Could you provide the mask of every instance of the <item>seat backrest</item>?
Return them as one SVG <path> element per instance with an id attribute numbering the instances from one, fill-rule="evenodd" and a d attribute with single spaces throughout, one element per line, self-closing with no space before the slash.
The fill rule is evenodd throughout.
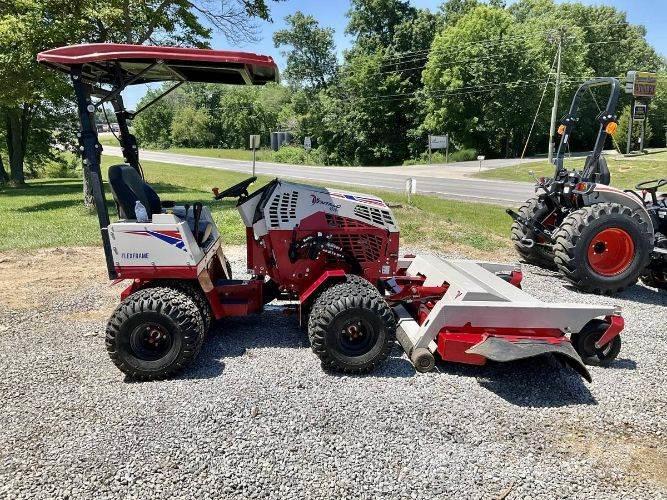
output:
<path id="1" fill-rule="evenodd" d="M 161 205 L 160 198 L 150 185 L 145 182 L 134 168 L 126 164 L 112 165 L 108 171 L 109 182 L 113 197 L 118 207 L 119 217 L 125 219 L 136 219 L 135 206 L 137 200 L 141 202 L 150 214 L 156 214 L 161 212 Z"/>

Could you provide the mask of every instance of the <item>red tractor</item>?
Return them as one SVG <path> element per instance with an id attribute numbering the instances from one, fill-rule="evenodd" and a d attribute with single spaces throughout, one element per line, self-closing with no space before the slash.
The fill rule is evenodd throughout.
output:
<path id="1" fill-rule="evenodd" d="M 266 303 L 279 299 L 296 303 L 307 325 L 311 346 L 325 368 L 352 373 L 369 372 L 387 358 L 397 338 L 418 371 L 432 370 L 436 355 L 443 360 L 480 365 L 489 360 L 506 361 L 553 353 L 590 380 L 584 361 L 611 362 L 619 353 L 623 321 L 616 307 L 569 304 L 546 304 L 520 290 L 521 271 L 513 265 L 445 260 L 430 256 L 400 256 L 399 230 L 391 208 L 375 196 L 275 180 L 250 193 L 254 177 L 221 191 L 214 189 L 215 199 L 234 198 L 247 235 L 247 265 L 251 279 L 233 280 L 211 212 L 200 203 L 181 206 L 161 199 L 143 178 L 136 143 L 126 123 L 143 110 L 127 111 L 120 94 L 130 84 L 175 80 L 175 87 L 186 81 L 237 84 L 261 84 L 277 80 L 277 68 L 271 58 L 253 54 L 182 48 L 98 44 L 66 47 L 41 53 L 38 61 L 69 74 L 75 89 L 81 123 L 80 143 L 85 167 L 92 182 L 110 280 L 130 281 L 107 325 L 106 346 L 113 363 L 130 377 L 147 380 L 168 377 L 195 359 L 212 321 L 262 312 Z M 127 163 L 109 168 L 109 183 L 118 211 L 119 221 L 110 223 L 99 165 L 101 153 L 93 113 L 106 102 L 112 102 L 119 125 L 121 146 Z"/>

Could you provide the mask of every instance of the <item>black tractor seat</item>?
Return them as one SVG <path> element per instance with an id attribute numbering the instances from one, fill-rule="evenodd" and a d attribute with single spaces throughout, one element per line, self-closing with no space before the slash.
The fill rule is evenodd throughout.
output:
<path id="1" fill-rule="evenodd" d="M 155 214 L 161 214 L 165 208 L 174 208 L 174 202 L 168 201 L 162 202 L 155 191 L 140 175 L 132 166 L 124 164 L 109 166 L 108 176 L 112 194 L 118 210 L 119 219 L 136 220 L 135 205 L 138 200 L 145 207 L 150 219 Z M 208 240 L 212 232 L 212 223 L 200 220 L 198 236 L 200 246 Z M 178 217 L 186 220 L 194 234 L 194 219 L 191 209 L 188 214 L 175 212 Z"/>

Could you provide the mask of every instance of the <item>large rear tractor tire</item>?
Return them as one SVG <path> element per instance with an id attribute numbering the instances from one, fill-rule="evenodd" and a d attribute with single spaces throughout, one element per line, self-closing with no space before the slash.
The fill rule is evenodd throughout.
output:
<path id="1" fill-rule="evenodd" d="M 115 310 L 108 322 L 106 333 L 106 348 L 113 363 L 124 373 L 133 379 L 144 380 L 155 380 L 165 378 L 179 371 L 189 364 L 198 354 L 204 338 L 204 327 L 201 313 L 192 299 L 185 294 L 170 288 L 153 287 L 140 290 L 125 299 Z"/>
<path id="2" fill-rule="evenodd" d="M 370 372 L 388 357 L 395 342 L 396 322 L 392 311 L 377 289 L 367 282 L 360 281 L 360 278 L 349 276 L 345 281 L 334 284 L 325 291 L 316 299 L 311 311 L 308 323 L 308 331 L 312 349 L 320 359 L 324 369 L 354 374 Z"/>
<path id="3" fill-rule="evenodd" d="M 581 290 L 601 294 L 614 294 L 636 283 L 648 264 L 652 248 L 652 229 L 638 214 L 628 207 L 614 203 L 600 203 L 574 211 L 565 218 L 555 236 L 554 250 L 556 263 L 563 276 Z"/>
<path id="4" fill-rule="evenodd" d="M 515 221 L 511 227 L 511 239 L 514 244 L 516 250 L 524 262 L 544 268 L 555 270 L 554 256 L 551 247 L 548 243 L 535 242 L 533 246 L 529 248 L 522 244 L 522 240 L 528 236 L 524 227 Z M 548 209 L 543 206 L 537 198 L 531 198 L 524 203 L 518 210 L 518 214 L 527 219 L 532 219 L 537 218 L 541 223 L 548 215 Z"/>
<path id="5" fill-rule="evenodd" d="M 605 366 L 609 364 L 616 359 L 621 349 L 621 339 L 620 334 L 613 338 L 610 342 L 599 349 L 595 347 L 595 343 L 599 340 L 606 331 L 610 324 L 602 320 L 592 320 L 579 332 L 572 335 L 570 340 L 574 348 L 582 359 L 585 364 L 589 364 Z"/>

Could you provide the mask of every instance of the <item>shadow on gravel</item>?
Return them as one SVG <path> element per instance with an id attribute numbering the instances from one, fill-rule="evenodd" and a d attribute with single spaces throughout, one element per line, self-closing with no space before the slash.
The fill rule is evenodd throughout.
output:
<path id="1" fill-rule="evenodd" d="M 475 377 L 480 385 L 512 404 L 521 407 L 558 407 L 576 405 L 594 405 L 598 403 L 589 390 L 585 382 L 575 371 L 559 362 L 550 355 L 531 359 L 504 363 L 489 363 L 483 366 L 463 365 L 441 362 L 437 365 L 440 372 L 467 377 Z"/>
<path id="2" fill-rule="evenodd" d="M 618 294 L 617 297 L 622 299 L 649 305 L 660 305 L 667 306 L 667 291 L 661 291 L 641 285 L 636 285 Z"/>
<path id="3" fill-rule="evenodd" d="M 667 292 L 654 289 L 638 284 L 612 296 L 614 298 L 650 305 L 663 305 L 667 306 Z M 595 297 L 595 294 L 590 294 L 582 292 L 572 285 L 568 283 L 564 283 L 564 287 L 568 290 L 574 292 L 583 293 L 588 296 Z"/>

